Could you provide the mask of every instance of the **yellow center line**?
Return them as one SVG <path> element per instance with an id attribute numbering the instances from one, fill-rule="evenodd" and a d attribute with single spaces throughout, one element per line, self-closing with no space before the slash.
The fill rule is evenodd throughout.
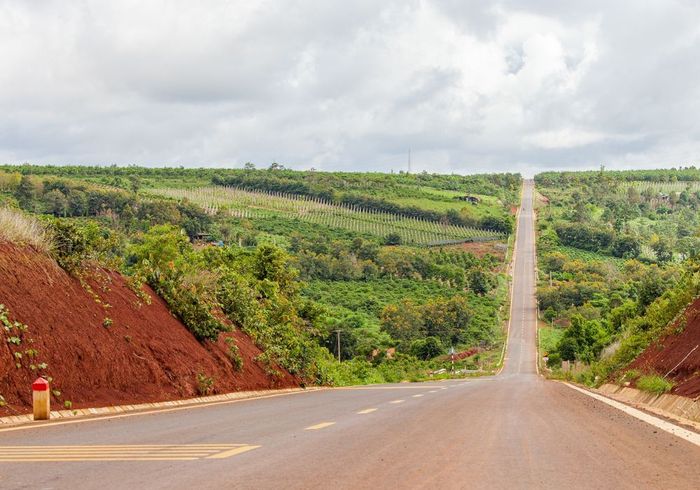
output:
<path id="1" fill-rule="evenodd" d="M 259 448 L 261 446 L 254 446 L 246 446 L 240 447 L 212 455 L 206 457 L 206 459 L 222 459 L 226 458 L 246 452 L 252 450 Z"/>
<path id="2" fill-rule="evenodd" d="M 124 445 L 66 446 L 0 446 L 0 462 L 52 462 L 71 461 L 75 462 L 86 461 L 181 461 L 193 460 L 205 458 L 210 459 L 223 459 L 261 447 L 247 444 L 196 444 L 194 445 Z"/>
<path id="3" fill-rule="evenodd" d="M 398 400 L 394 400 L 388 403 L 395 404 L 403 403 L 406 400 L 400 399 Z"/>
<path id="4" fill-rule="evenodd" d="M 151 449 L 170 448 L 190 448 L 215 449 L 222 448 L 227 449 L 233 447 L 246 446 L 247 444 L 171 444 L 163 444 L 161 445 L 72 445 L 68 446 L 64 445 L 48 445 L 34 446 L 26 445 L 4 446 L 0 446 L 0 450 L 18 448 L 48 448 L 67 449 L 82 448 L 91 449 L 114 448 L 136 448 L 140 449 L 145 448 Z"/>
<path id="5" fill-rule="evenodd" d="M 377 408 L 369 408 L 357 412 L 357 414 L 366 414 L 371 413 L 377 410 Z"/>
<path id="6" fill-rule="evenodd" d="M 323 422 L 306 428 L 303 430 L 317 430 L 326 428 L 335 424 L 335 422 Z"/>
<path id="7" fill-rule="evenodd" d="M 198 457 L 117 457 L 119 456 L 111 457 L 88 458 L 86 457 L 65 458 L 59 457 L 38 457 L 32 458 L 0 458 L 0 462 L 83 462 L 90 461 L 107 462 L 130 461 L 189 461 L 202 459 Z"/>

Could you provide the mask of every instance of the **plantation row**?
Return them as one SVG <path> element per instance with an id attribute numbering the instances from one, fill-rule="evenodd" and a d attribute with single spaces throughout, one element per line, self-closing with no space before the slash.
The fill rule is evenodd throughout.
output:
<path id="1" fill-rule="evenodd" d="M 665 182 L 635 181 L 621 183 L 619 187 L 620 192 L 625 192 L 631 187 L 636 189 L 641 193 L 650 189 L 653 192 L 657 194 L 662 193 L 668 194 L 672 192 L 682 192 L 686 190 L 693 192 L 700 191 L 700 182 L 686 181 Z"/>
<path id="2" fill-rule="evenodd" d="M 366 210 L 354 205 L 335 204 L 323 199 L 284 193 L 251 191 L 233 187 L 216 186 L 191 189 L 159 189 L 151 191 L 160 195 L 176 199 L 186 199 L 201 206 L 209 214 L 223 213 L 236 218 L 262 218 L 276 214 L 296 217 L 305 221 L 330 227 L 344 229 L 359 233 L 385 237 L 391 234 L 399 235 L 403 243 L 419 245 L 437 245 L 470 241 L 480 241 L 497 240 L 503 238 L 503 234 L 495 231 L 461 226 L 449 225 L 389 213 Z"/>

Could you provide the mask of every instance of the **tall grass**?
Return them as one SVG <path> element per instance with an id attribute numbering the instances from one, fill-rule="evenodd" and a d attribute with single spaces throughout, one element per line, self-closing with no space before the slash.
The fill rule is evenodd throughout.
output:
<path id="1" fill-rule="evenodd" d="M 42 253 L 49 253 L 51 249 L 51 240 L 49 235 L 45 228 L 38 220 L 19 211 L 5 207 L 0 207 L 0 239 L 18 245 L 28 245 Z"/>
<path id="2" fill-rule="evenodd" d="M 673 383 L 657 375 L 647 375 L 639 378 L 636 383 L 636 387 L 641 390 L 659 395 L 671 390 L 673 387 Z"/>

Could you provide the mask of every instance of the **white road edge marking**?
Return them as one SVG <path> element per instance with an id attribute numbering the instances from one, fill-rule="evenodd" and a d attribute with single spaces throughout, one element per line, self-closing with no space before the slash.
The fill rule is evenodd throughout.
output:
<path id="1" fill-rule="evenodd" d="M 517 249 L 517 244 L 520 225 L 520 216 L 522 208 L 522 199 L 524 195 L 525 182 L 521 185 L 520 204 L 517 211 L 515 220 L 516 226 L 514 234 L 513 251 L 511 262 L 508 267 L 511 274 L 510 291 L 509 317 L 508 319 L 504 342 L 502 350 L 500 363 L 501 365 L 496 373 L 496 376 L 500 375 L 504 369 L 507 359 L 506 354 L 510 335 L 514 293 L 515 279 L 515 268 Z"/>
<path id="2" fill-rule="evenodd" d="M 647 423 L 664 431 L 687 441 L 697 446 L 700 446 L 700 434 L 685 429 L 662 419 L 656 417 L 617 401 L 598 394 L 583 389 L 568 383 L 562 383 L 570 388 L 593 398 Z"/>
<path id="3" fill-rule="evenodd" d="M 389 402 L 389 403 L 393 404 L 397 404 L 402 403 L 406 400 L 400 399 L 398 400 L 394 400 Z"/>
<path id="4" fill-rule="evenodd" d="M 422 394 L 416 394 L 412 396 L 412 397 L 416 398 L 425 396 Z"/>

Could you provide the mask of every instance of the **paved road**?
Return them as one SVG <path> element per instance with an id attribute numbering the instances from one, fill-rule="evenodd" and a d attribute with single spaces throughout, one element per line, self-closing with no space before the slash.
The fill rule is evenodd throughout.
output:
<path id="1" fill-rule="evenodd" d="M 558 383 L 543 381 L 535 372 L 532 190 L 526 185 L 517 241 L 512 319 L 506 366 L 501 376 L 476 380 L 376 386 L 312 392 L 191 409 L 0 433 L 0 481 L 0 488 L 218 488 L 635 488 L 700 488 L 700 448 Z"/>

